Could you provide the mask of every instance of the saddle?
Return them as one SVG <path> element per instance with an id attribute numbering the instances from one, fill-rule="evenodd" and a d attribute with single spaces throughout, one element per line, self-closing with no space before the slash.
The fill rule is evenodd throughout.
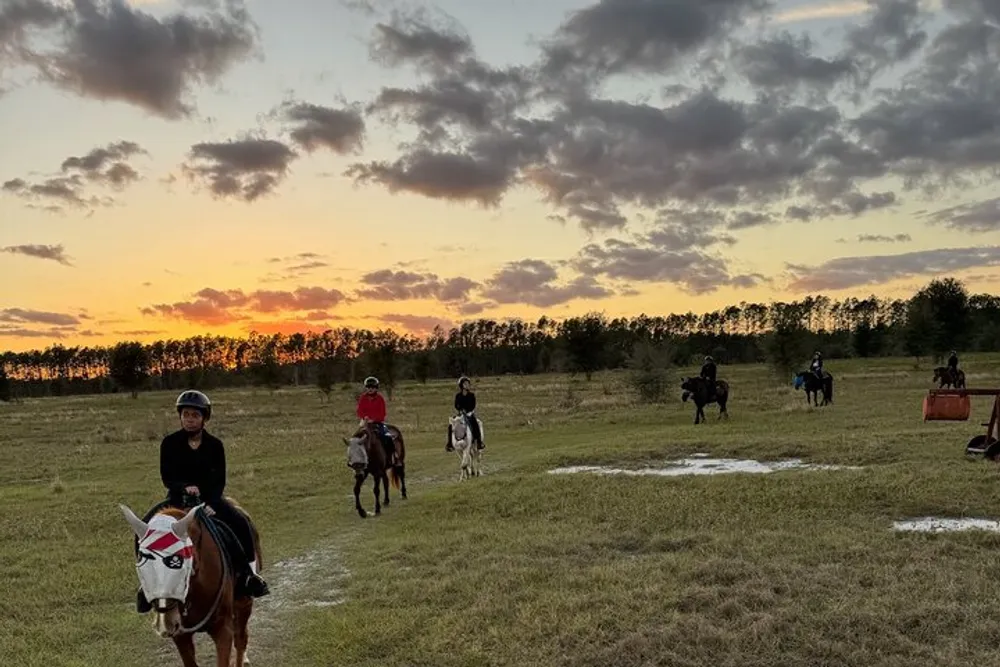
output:
<path id="1" fill-rule="evenodd" d="M 231 571 L 236 574 L 249 568 L 249 564 L 252 559 L 252 555 L 245 554 L 244 550 L 232 528 L 216 516 L 208 516 L 203 510 L 198 512 L 197 517 L 202 524 L 214 537 Z M 148 521 L 152 516 L 163 509 L 172 507 L 186 511 L 198 506 L 202 502 L 196 497 L 185 494 L 180 507 L 170 503 L 168 499 L 159 502 L 148 511 L 144 520 Z M 250 517 L 235 504 L 231 498 L 227 498 L 242 515 L 250 522 Z M 237 591 L 238 598 L 244 596 Z"/>

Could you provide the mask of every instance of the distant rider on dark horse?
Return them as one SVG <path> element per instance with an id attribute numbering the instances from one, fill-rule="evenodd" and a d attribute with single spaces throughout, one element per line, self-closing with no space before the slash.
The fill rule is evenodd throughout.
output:
<path id="1" fill-rule="evenodd" d="M 184 495 L 193 496 L 206 505 L 209 515 L 214 516 L 233 530 L 242 548 L 242 554 L 234 554 L 241 563 L 243 571 L 237 578 L 238 594 L 248 594 L 254 598 L 269 594 L 268 586 L 257 572 L 256 551 L 251 526 L 245 516 L 223 497 L 226 483 L 226 460 L 223 441 L 205 431 L 205 423 L 211 419 L 212 407 L 209 398 L 200 391 L 189 390 L 180 394 L 175 403 L 182 428 L 166 436 L 160 445 L 160 473 L 162 482 L 167 489 L 167 505 L 179 508 L 184 507 Z M 142 614 L 153 609 L 140 588 L 137 597 L 137 610 Z M 142 519 L 147 523 L 164 504 L 159 503 Z"/>
<path id="2" fill-rule="evenodd" d="M 822 382 L 824 379 L 823 361 L 821 352 L 815 351 L 810 365 L 810 369 L 817 378 Z"/>
<path id="3" fill-rule="evenodd" d="M 395 452 L 395 445 L 391 435 L 385 425 L 385 421 L 387 414 L 387 408 L 385 399 L 379 391 L 380 383 L 376 377 L 370 376 L 364 380 L 364 391 L 360 396 L 357 403 L 356 412 L 359 419 L 367 423 L 371 423 L 380 437 L 386 456 L 387 463 L 392 463 Z"/>
<path id="4" fill-rule="evenodd" d="M 463 375 L 458 382 L 459 390 L 454 399 L 454 409 L 464 417 L 473 437 L 473 441 L 481 451 L 485 448 L 475 411 L 477 403 L 475 393 L 471 391 L 471 380 Z M 452 436 L 452 427 L 449 422 L 446 451 L 453 451 Z"/>
<path id="5" fill-rule="evenodd" d="M 700 371 L 700 377 L 706 380 L 708 385 L 708 392 L 709 402 L 716 400 L 716 387 L 717 370 L 716 363 L 711 355 L 706 355 Z"/>
<path id="6" fill-rule="evenodd" d="M 952 350 L 947 361 L 947 368 L 951 374 L 952 384 L 957 386 L 959 376 L 958 373 L 958 367 L 959 359 L 956 351 Z"/>

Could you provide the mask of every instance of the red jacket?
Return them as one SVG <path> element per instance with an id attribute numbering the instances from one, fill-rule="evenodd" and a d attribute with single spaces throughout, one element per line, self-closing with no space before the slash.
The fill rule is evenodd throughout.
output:
<path id="1" fill-rule="evenodd" d="M 381 393 L 369 394 L 365 391 L 358 400 L 356 413 L 359 419 L 368 419 L 374 422 L 384 422 L 386 417 L 387 410 L 386 403 Z"/>

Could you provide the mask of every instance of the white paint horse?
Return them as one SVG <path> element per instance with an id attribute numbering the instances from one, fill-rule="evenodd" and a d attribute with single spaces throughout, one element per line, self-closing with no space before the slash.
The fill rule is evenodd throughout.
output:
<path id="1" fill-rule="evenodd" d="M 451 431 L 451 444 L 460 457 L 460 476 L 458 480 L 462 481 L 469 477 L 481 475 L 481 451 L 473 441 L 472 430 L 467 426 L 464 415 L 456 415 L 450 419 Z M 484 437 L 482 422 L 476 417 L 472 417 L 477 419 L 481 437 Z"/>

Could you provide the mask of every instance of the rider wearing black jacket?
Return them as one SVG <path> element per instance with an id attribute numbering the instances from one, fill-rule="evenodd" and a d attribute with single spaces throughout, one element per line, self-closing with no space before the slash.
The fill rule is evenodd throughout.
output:
<path id="1" fill-rule="evenodd" d="M 716 394 L 717 384 L 716 386 L 717 368 L 712 356 L 706 355 L 700 371 L 700 376 L 708 381 L 709 397 L 714 400 Z"/>
<path id="2" fill-rule="evenodd" d="M 176 401 L 177 412 L 181 419 L 182 428 L 164 437 L 160 447 L 160 478 L 167 491 L 167 505 L 183 508 L 185 496 L 194 496 L 212 510 L 214 516 L 233 530 L 242 548 L 246 568 L 245 579 L 239 583 L 239 589 L 255 597 L 267 595 L 269 591 L 266 583 L 256 571 L 255 546 L 251 527 L 247 518 L 234 507 L 223 495 L 226 483 L 226 461 L 224 447 L 221 440 L 205 431 L 204 424 L 211 418 L 211 402 L 203 392 L 190 390 L 182 393 Z M 141 614 L 149 611 L 151 606 L 140 587 L 137 599 L 137 609 Z M 155 507 L 143 519 L 147 523 L 159 508 Z"/>
<path id="3" fill-rule="evenodd" d="M 481 449 L 485 448 L 475 413 L 476 405 L 476 396 L 470 389 L 471 382 L 468 377 L 462 376 L 459 380 L 459 392 L 455 395 L 454 404 L 454 409 L 466 417 L 466 422 L 471 431 L 474 443 Z M 447 451 L 452 451 L 452 428 L 449 423 L 447 446 Z"/>

